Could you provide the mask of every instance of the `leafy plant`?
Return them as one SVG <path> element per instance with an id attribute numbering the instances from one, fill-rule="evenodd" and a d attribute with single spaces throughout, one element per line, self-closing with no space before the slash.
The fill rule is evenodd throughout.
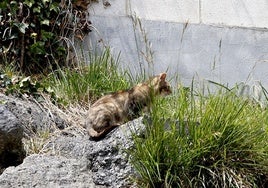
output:
<path id="1" fill-rule="evenodd" d="M 47 93 L 54 101 L 59 102 L 61 101 L 61 99 L 57 97 L 51 87 L 47 85 L 41 80 L 34 79 L 30 76 L 27 77 L 23 76 L 19 76 L 19 74 L 12 70 L 6 69 L 8 70 L 4 70 L 0 68 L 0 92 L 2 92 L 8 95 L 10 94 L 20 96 L 24 94 L 33 96 L 37 99 L 39 100 L 43 100 L 42 94 Z"/>
<path id="2" fill-rule="evenodd" d="M 36 1 L 32 0 L 23 0 L 15 1 L 5 0 L 0 2 L 0 37 L 1 41 L 0 52 L 0 64 L 8 64 L 12 62 L 19 70 L 28 73 L 42 73 L 52 69 L 58 68 L 60 66 L 67 65 L 67 54 L 68 50 L 64 44 L 63 39 L 66 37 L 70 37 L 70 34 L 74 34 L 78 30 L 86 33 L 90 31 L 89 24 L 85 19 L 81 12 L 72 8 L 72 3 L 68 0 L 64 1 L 58 0 L 55 1 L 49 0 Z M 81 15 L 79 20 L 79 15 Z"/>

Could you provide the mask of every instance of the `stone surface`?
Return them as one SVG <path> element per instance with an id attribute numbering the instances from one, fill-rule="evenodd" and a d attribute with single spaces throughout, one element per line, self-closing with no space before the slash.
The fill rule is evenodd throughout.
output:
<path id="1" fill-rule="evenodd" d="M 69 159 L 61 156 L 39 155 L 35 154 L 25 158 L 24 162 L 20 165 L 16 167 L 11 167 L 5 170 L 3 174 L 0 177 L 0 187 L 3 188 L 28 187 L 54 187 L 77 188 L 81 188 L 96 187 L 92 181 L 91 172 L 87 170 L 87 161 L 85 160 Z"/>
<path id="2" fill-rule="evenodd" d="M 32 134 L 42 130 L 53 130 L 56 128 L 64 128 L 67 124 L 68 123 L 55 114 L 53 114 L 50 110 L 45 108 L 41 105 L 35 100 L 30 98 L 24 98 L 24 99 L 12 96 L 4 96 L 6 95 L 0 93 L 0 101 L 3 101 L 4 106 L 18 119 L 22 126 L 24 130 L 24 134 L 28 136 L 32 135 Z"/>
<path id="3" fill-rule="evenodd" d="M 44 128 L 50 129 L 51 124 L 55 123 L 55 121 L 41 104 L 33 100 L 23 99 L 7 96 L 0 94 L 0 151 L 1 161 L 4 165 L 1 164 L 0 187 L 97 187 L 136 187 L 131 184 L 130 178 L 135 172 L 129 161 L 129 156 L 127 152 L 133 145 L 133 134 L 141 134 L 145 131 L 145 126 L 142 121 L 143 118 L 139 118 L 118 127 L 114 129 L 103 138 L 98 140 L 92 140 L 87 134 L 85 129 L 81 127 L 73 121 L 74 124 L 62 129 L 50 130 L 54 131 L 44 145 L 40 154 L 34 154 L 26 157 L 21 165 L 10 154 L 22 152 L 23 156 L 19 158 L 21 163 L 24 156 L 24 152 L 21 140 L 25 132 L 30 139 L 32 134 L 27 134 L 28 128 L 24 126 L 32 122 L 30 130 L 39 133 Z M 13 163 L 7 163 L 5 156 L 8 156 L 8 160 L 12 160 Z M 43 123 L 48 123 L 45 127 Z M 37 129 L 33 130 L 34 126 Z"/>
<path id="4" fill-rule="evenodd" d="M 129 161 L 129 157 L 126 150 L 133 146 L 132 133 L 142 134 L 145 129 L 142 118 L 140 118 L 116 128 L 102 139 L 97 141 L 85 136 L 86 130 L 84 132 L 77 128 L 62 130 L 60 134 L 55 134 L 49 141 L 49 142 L 44 149 L 48 153 L 36 155 L 38 154 L 31 155 L 25 158 L 23 163 L 16 167 L 10 167 L 6 169 L 0 177 L 0 187 L 6 188 L 9 187 L 116 187 L 134 187 L 130 181 L 130 177 L 134 174 L 134 170 Z"/>
<path id="5" fill-rule="evenodd" d="M 4 105 L 0 104 L 0 175 L 2 170 L 2 169 L 12 165 L 16 165 L 20 164 L 25 156 L 25 152 L 22 144 L 23 130 L 19 121 L 18 120 Z"/>
<path id="6" fill-rule="evenodd" d="M 134 171 L 133 167 L 130 164 L 128 158 L 129 157 L 126 150 L 133 146 L 132 134 L 134 133 L 141 134 L 145 130 L 145 126 L 142 122 L 142 118 L 134 120 L 115 129 L 111 132 L 104 138 L 98 141 L 91 140 L 87 137 L 83 136 L 74 136 L 71 134 L 63 134 L 53 138 L 50 143 L 47 147 L 50 148 L 51 154 L 59 154 L 62 156 L 69 158 L 74 158 L 79 160 L 86 159 L 88 164 L 87 169 L 91 171 L 92 175 L 93 181 L 96 185 L 99 185 L 115 187 L 121 187 L 128 186 L 129 182 L 129 178 L 133 175 Z"/>

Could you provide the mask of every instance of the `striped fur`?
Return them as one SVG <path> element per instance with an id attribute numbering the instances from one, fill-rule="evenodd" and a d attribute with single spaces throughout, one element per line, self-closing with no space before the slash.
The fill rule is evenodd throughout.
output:
<path id="1" fill-rule="evenodd" d="M 140 116 L 142 111 L 149 107 L 152 100 L 152 96 L 160 95 L 165 96 L 171 94 L 171 89 L 170 85 L 166 80 L 166 73 L 162 73 L 150 79 L 146 82 L 139 84 L 132 88 L 128 90 L 124 91 L 119 91 L 112 94 L 106 95 L 102 97 L 98 100 L 91 106 L 86 119 L 86 126 L 88 133 L 91 137 L 96 138 L 103 136 L 107 133 L 113 128 L 122 124 L 126 122 L 134 119 Z"/>

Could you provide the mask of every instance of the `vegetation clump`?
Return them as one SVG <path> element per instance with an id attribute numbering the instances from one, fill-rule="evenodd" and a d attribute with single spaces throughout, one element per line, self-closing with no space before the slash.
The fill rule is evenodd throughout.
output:
<path id="1" fill-rule="evenodd" d="M 68 61 L 67 55 L 71 51 L 66 47 L 71 44 L 66 45 L 67 38 L 73 35 L 79 35 L 80 39 L 83 34 L 90 32 L 90 22 L 86 20 L 86 10 L 82 10 L 78 0 L 73 2 L 69 0 L 64 1 L 60 0 L 53 1 L 49 0 L 36 1 L 32 0 L 23 0 L 15 1 L 5 0 L 0 2 L 0 38 L 1 42 L 0 51 L 0 64 L 11 64 L 19 70 L 25 73 L 46 73 L 65 65 L 71 65 Z"/>
<path id="2" fill-rule="evenodd" d="M 194 92 L 184 89 L 180 89 L 177 94 L 167 100 L 157 100 L 151 113 L 151 118 L 145 122 L 147 126 L 147 132 L 145 138 L 135 137 L 135 147 L 131 152 L 132 162 L 139 174 L 138 183 L 145 187 L 255 187 L 266 187 L 268 180 L 268 123 L 267 119 L 268 111 L 247 98 L 237 96 L 235 90 L 225 91 L 219 91 L 218 93 L 205 95 L 201 94 L 194 95 Z"/>
<path id="3" fill-rule="evenodd" d="M 50 74 L 47 80 L 46 85 L 50 86 L 57 96 L 67 103 L 85 103 L 87 104 L 95 100 L 105 94 L 111 93 L 115 91 L 130 88 L 131 78 L 127 71 L 119 70 L 119 59 L 114 59 L 109 48 L 107 48 L 102 54 L 98 55 L 92 55 L 90 58 L 90 64 L 86 65 L 82 63 L 74 69 L 60 69 Z"/>

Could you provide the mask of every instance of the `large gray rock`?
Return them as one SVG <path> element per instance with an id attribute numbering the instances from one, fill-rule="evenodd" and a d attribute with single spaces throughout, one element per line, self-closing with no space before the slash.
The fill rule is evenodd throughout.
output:
<path id="1" fill-rule="evenodd" d="M 37 132 L 41 130 L 55 130 L 55 127 L 63 129 L 67 124 L 65 121 L 55 114 L 48 109 L 45 108 L 32 98 L 24 98 L 24 99 L 11 96 L 7 96 L 5 95 L 0 93 L 0 101 L 3 101 L 4 104 L 7 109 L 15 115 L 21 123 L 21 125 L 24 129 L 24 134 L 28 136 L 31 136 L 32 134 Z"/>
<path id="2" fill-rule="evenodd" d="M 35 154 L 26 158 L 22 164 L 17 167 L 10 167 L 4 171 L 4 173 L 0 177 L 0 188 L 31 187 L 53 187 L 76 188 L 85 188 L 96 187 L 92 181 L 91 172 L 87 168 L 87 161 L 85 160 L 69 159 L 65 157 L 60 156 L 40 155 Z"/>
<path id="3" fill-rule="evenodd" d="M 145 128 L 142 122 L 142 117 L 133 121 L 123 125 L 115 129 L 104 138 L 98 141 L 91 140 L 86 134 L 86 130 L 75 127 L 61 131 L 61 133 L 54 137 L 52 137 L 44 150 L 49 151 L 44 155 L 33 155 L 26 158 L 22 164 L 16 167 L 7 168 L 0 177 L 0 187 L 56 187 L 134 187 L 131 183 L 130 178 L 135 172 L 129 161 L 129 157 L 126 150 L 133 146 L 134 142 L 132 137 L 133 133 L 142 133 Z"/>
<path id="4" fill-rule="evenodd" d="M 25 152 L 22 144 L 23 130 L 18 120 L 4 105 L 0 104 L 0 175 L 1 173 L 1 169 L 5 168 L 12 165 L 17 165 L 21 163 L 22 163 L 23 159 L 25 156 Z"/>
<path id="5" fill-rule="evenodd" d="M 49 146 L 51 152 L 60 152 L 60 155 L 64 156 L 68 158 L 73 158 L 80 159 L 85 158 L 88 162 L 88 168 L 92 173 L 93 182 L 97 185 L 102 185 L 114 187 L 129 187 L 131 177 L 135 172 L 129 161 L 129 157 L 127 151 L 129 149 L 133 146 L 134 142 L 132 137 L 134 133 L 136 134 L 140 134 L 145 131 L 145 126 L 142 122 L 142 117 L 135 120 L 127 123 L 115 129 L 111 132 L 104 138 L 98 141 L 91 140 L 86 136 L 74 136 L 70 134 L 63 133 L 65 134 L 54 137 Z"/>

